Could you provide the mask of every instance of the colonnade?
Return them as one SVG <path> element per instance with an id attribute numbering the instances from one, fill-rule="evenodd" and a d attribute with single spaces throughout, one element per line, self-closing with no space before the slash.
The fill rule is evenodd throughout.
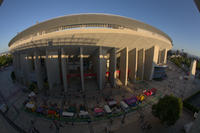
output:
<path id="1" fill-rule="evenodd" d="M 99 89 L 101 90 L 105 87 L 106 80 L 105 76 L 107 71 L 109 72 L 109 81 L 114 88 L 116 85 L 117 54 L 120 53 L 119 60 L 119 71 L 120 73 L 119 78 L 125 87 L 129 78 L 133 82 L 137 80 L 151 80 L 153 76 L 154 66 L 158 64 L 165 64 L 167 56 L 167 49 L 160 50 L 159 46 L 154 46 L 148 49 L 141 49 L 135 48 L 130 50 L 126 47 L 118 51 L 117 48 L 107 48 L 100 46 L 95 46 L 96 50 L 90 56 L 94 66 L 94 71 L 96 74 L 97 84 Z M 67 92 L 69 87 L 68 82 L 67 76 L 68 72 L 68 60 L 69 56 L 67 52 L 64 47 L 59 49 L 47 48 L 42 53 L 38 50 L 34 50 L 33 52 L 29 53 L 24 52 L 24 53 L 17 52 L 13 53 L 13 61 L 14 71 L 16 75 L 17 80 L 27 85 L 30 84 L 32 79 L 35 79 L 37 83 L 39 89 L 42 89 L 44 85 L 43 66 L 42 68 L 41 60 L 44 59 L 45 67 L 47 78 L 49 84 L 49 88 L 52 89 L 57 86 L 61 85 L 64 89 L 65 92 Z M 80 46 L 78 49 L 78 53 L 80 60 L 80 74 L 81 88 L 84 92 L 85 90 L 84 61 L 84 51 L 88 50 Z M 109 68 L 106 67 L 107 60 L 109 60 Z M 109 53 L 109 58 L 106 57 Z"/>
<path id="2" fill-rule="evenodd" d="M 119 51 L 120 55 L 119 72 L 120 70 L 119 79 L 121 80 L 122 84 L 126 86 L 127 84 L 127 80 L 129 79 L 134 82 L 137 80 L 152 80 L 154 71 L 154 66 L 162 64 L 160 65 L 166 64 L 167 56 L 167 49 L 165 49 L 159 50 L 161 49 L 157 46 L 154 46 L 148 49 L 139 49 L 139 50 L 136 48 L 129 50 L 128 51 L 128 47 L 124 48 Z"/>

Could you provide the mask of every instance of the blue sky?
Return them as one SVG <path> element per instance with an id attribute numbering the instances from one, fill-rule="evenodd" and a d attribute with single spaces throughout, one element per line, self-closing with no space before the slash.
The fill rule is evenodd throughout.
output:
<path id="1" fill-rule="evenodd" d="M 129 17 L 149 24 L 158 28 L 166 33 L 173 39 L 174 49 L 183 49 L 188 52 L 195 55 L 200 56 L 200 15 L 193 0 L 4 0 L 4 1 L 0 8 L 0 52 L 8 50 L 8 42 L 19 32 L 33 25 L 38 21 L 41 22 L 55 17 L 67 15 L 71 14 L 86 13 L 106 13 L 119 15 Z"/>

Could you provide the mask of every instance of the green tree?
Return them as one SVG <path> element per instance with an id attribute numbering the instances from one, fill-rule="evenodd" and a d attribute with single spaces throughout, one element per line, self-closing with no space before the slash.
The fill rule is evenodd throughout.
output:
<path id="1" fill-rule="evenodd" d="M 158 103 L 153 105 L 152 108 L 152 113 L 154 116 L 159 118 L 163 124 L 167 124 L 168 126 L 173 125 L 176 123 L 176 122 L 180 117 L 182 110 L 183 104 L 181 99 L 171 95 L 168 95 L 164 96 L 164 97 L 160 99 Z"/>
<path id="2" fill-rule="evenodd" d="M 33 82 L 29 85 L 29 90 L 34 91 L 36 93 L 38 89 L 37 86 L 37 84 Z"/>
<path id="3" fill-rule="evenodd" d="M 11 64 L 12 62 L 12 56 L 10 55 L 2 55 L 4 56 L 0 56 L 0 66 L 4 66 L 8 64 Z"/>

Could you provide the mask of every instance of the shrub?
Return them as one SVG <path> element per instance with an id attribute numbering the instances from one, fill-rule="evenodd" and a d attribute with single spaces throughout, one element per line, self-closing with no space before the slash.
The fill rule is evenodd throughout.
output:
<path id="1" fill-rule="evenodd" d="M 193 112 L 193 113 L 198 112 L 200 111 L 200 109 L 197 107 L 196 107 L 189 103 L 189 100 L 196 96 L 200 94 L 200 91 L 197 92 L 187 98 L 183 101 L 183 106 Z"/>
<path id="2" fill-rule="evenodd" d="M 163 123 L 169 125 L 167 126 L 174 125 L 175 123 L 180 117 L 182 111 L 182 107 L 183 105 L 181 99 L 173 96 L 171 95 L 168 95 L 164 96 L 164 97 L 160 99 L 158 103 L 153 105 L 152 108 L 152 114 L 156 117 L 158 117 L 161 121 Z"/>
<path id="3" fill-rule="evenodd" d="M 193 113 L 198 112 L 200 112 L 198 111 L 200 110 L 191 104 L 187 102 L 189 101 L 183 101 L 183 106 L 193 112 Z"/>
<path id="4" fill-rule="evenodd" d="M 29 86 L 29 88 L 31 91 L 35 91 L 37 88 L 37 87 L 36 83 L 32 82 Z"/>

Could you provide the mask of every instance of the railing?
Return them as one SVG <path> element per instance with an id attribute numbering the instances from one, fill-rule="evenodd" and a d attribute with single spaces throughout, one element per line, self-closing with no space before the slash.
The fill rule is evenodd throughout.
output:
<path id="1" fill-rule="evenodd" d="M 54 32 L 68 30 L 78 29 L 82 29 L 99 28 L 114 29 L 129 30 L 133 30 L 139 32 L 141 32 L 147 34 L 156 36 L 160 38 L 165 39 L 167 40 L 168 38 L 167 37 L 150 31 L 138 28 L 137 27 L 133 28 L 130 29 L 130 28 L 124 26 L 113 24 L 106 24 L 94 23 L 90 23 L 88 24 L 81 24 L 67 25 L 56 27 L 46 30 L 40 31 L 30 34 L 27 35 L 22 38 L 18 39 L 15 40 L 15 38 L 9 43 L 11 44 L 10 47 L 11 49 L 15 49 L 19 46 L 16 45 L 19 45 L 21 41 L 28 40 L 28 39 L 32 40 L 34 37 L 43 35 Z M 13 42 L 14 43 L 16 43 L 14 47 L 12 47 Z"/>

